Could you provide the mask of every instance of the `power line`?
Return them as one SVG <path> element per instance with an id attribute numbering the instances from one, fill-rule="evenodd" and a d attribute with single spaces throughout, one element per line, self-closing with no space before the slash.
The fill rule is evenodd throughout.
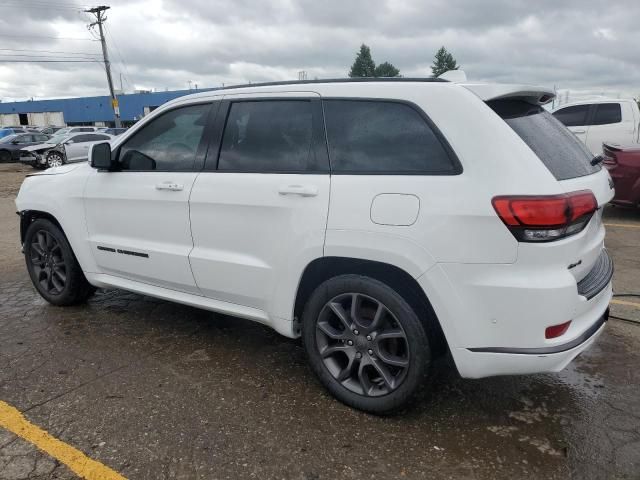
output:
<path id="1" fill-rule="evenodd" d="M 15 3 L 6 3 L 1 4 L 0 8 L 6 7 L 7 8 L 32 8 L 41 9 L 45 8 L 55 10 L 71 10 L 82 11 L 85 6 L 68 4 L 66 5 L 60 4 L 38 3 L 29 3 L 25 2 Z"/>
<path id="2" fill-rule="evenodd" d="M 0 47 L 0 51 L 24 52 L 35 53 L 47 53 L 66 54 L 79 55 L 96 56 L 100 56 L 100 53 L 82 52 L 78 52 L 56 51 L 47 50 L 25 49 L 1 48 Z"/>
<path id="3" fill-rule="evenodd" d="M 26 35 L 16 35 L 0 34 L 0 37 L 13 38 L 27 38 L 32 39 L 36 38 L 43 39 L 69 40 L 86 41 L 100 41 L 96 40 L 87 38 L 67 37 L 46 36 Z"/>
<path id="4" fill-rule="evenodd" d="M 6 60 L 0 58 L 0 63 L 101 63 L 100 61 L 94 60 Z"/>

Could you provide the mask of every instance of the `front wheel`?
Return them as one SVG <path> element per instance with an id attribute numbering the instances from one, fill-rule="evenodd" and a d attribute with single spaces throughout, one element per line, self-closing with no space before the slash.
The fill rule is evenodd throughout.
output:
<path id="1" fill-rule="evenodd" d="M 402 296 L 385 284 L 372 278 L 356 275 L 342 275 L 328 280 L 319 286 L 312 294 L 305 308 L 302 319 L 303 341 L 311 367 L 323 385 L 340 401 L 355 408 L 377 414 L 386 414 L 405 406 L 415 394 L 426 378 L 431 359 L 428 339 L 422 324 L 416 314 Z"/>
<path id="2" fill-rule="evenodd" d="M 0 163 L 6 163 L 10 162 L 12 158 L 10 152 L 5 150 L 1 150 L 3 151 L 0 151 Z"/>
<path id="3" fill-rule="evenodd" d="M 59 152 L 52 152 L 47 155 L 46 159 L 47 165 L 50 168 L 56 167 L 60 166 L 64 164 L 64 159 L 63 155 Z"/>
<path id="4" fill-rule="evenodd" d="M 29 225 L 25 234 L 24 249 L 27 269 L 33 284 L 40 295 L 51 304 L 62 306 L 74 305 L 83 302 L 95 292 L 95 288 L 88 283 L 64 234 L 54 223 L 46 219 L 37 219 Z"/>

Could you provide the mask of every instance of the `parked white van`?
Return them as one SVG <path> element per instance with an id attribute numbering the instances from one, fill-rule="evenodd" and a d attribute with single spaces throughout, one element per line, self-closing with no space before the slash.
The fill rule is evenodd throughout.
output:
<path id="1" fill-rule="evenodd" d="M 93 144 L 89 163 L 61 166 L 25 178 L 16 201 L 27 268 L 36 290 L 53 305 L 72 305 L 87 300 L 96 288 L 118 288 L 257 321 L 291 338 L 301 337 L 312 369 L 330 393 L 350 406 L 382 414 L 404 405 L 424 381 L 437 356 L 449 351 L 461 376 L 468 377 L 559 371 L 597 339 L 608 317 L 613 267 L 604 245 L 603 206 L 614 196 L 608 172 L 562 124 L 541 106 L 554 96 L 548 89 L 522 85 L 458 84 L 436 79 L 393 78 L 276 83 L 198 93 L 170 101 L 109 143 Z"/>
<path id="2" fill-rule="evenodd" d="M 637 103 L 634 99 L 604 99 L 588 100 L 563 105 L 553 111 L 553 116 L 570 129 L 589 149 L 595 155 L 602 155 L 602 143 L 609 142 L 622 145 L 626 145 L 639 142 L 640 126 L 640 110 Z"/>

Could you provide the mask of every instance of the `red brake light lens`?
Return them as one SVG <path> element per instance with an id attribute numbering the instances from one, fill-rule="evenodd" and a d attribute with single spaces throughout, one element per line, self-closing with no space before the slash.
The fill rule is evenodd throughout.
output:
<path id="1" fill-rule="evenodd" d="M 491 201 L 496 212 L 508 228 L 519 241 L 532 242 L 540 242 L 551 241 L 577 233 L 584 228 L 598 207 L 596 199 L 591 191 L 585 190 L 567 194 L 540 196 L 502 196 L 496 197 Z"/>

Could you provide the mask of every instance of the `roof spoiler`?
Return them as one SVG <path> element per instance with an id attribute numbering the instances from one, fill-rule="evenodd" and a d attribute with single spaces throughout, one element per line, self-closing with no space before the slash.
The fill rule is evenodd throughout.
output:
<path id="1" fill-rule="evenodd" d="M 555 94 L 553 90 L 542 87 L 526 85 L 498 84 L 476 84 L 462 83 L 461 85 L 474 93 L 484 101 L 504 99 L 515 99 L 525 101 L 534 105 L 544 105 L 550 102 L 555 98 Z"/>

